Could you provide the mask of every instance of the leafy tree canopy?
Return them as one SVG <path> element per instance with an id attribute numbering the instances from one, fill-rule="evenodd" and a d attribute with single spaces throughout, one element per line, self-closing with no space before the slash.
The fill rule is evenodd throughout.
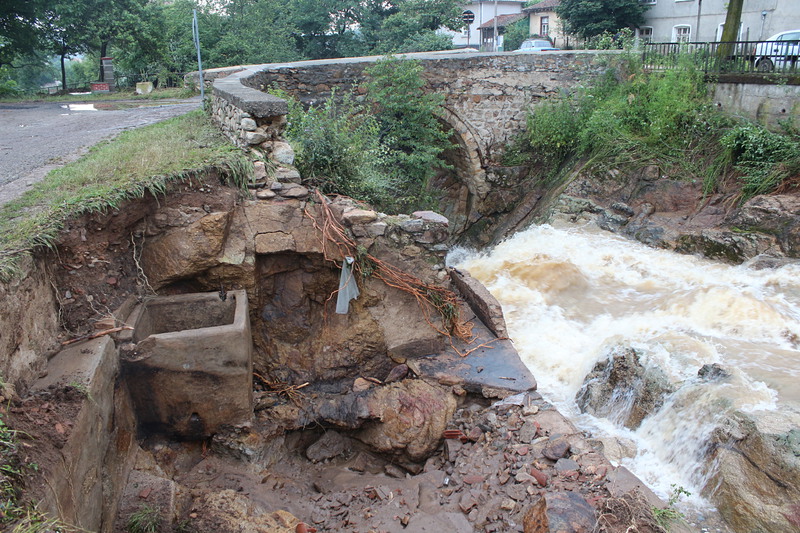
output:
<path id="1" fill-rule="evenodd" d="M 634 28 L 640 26 L 644 21 L 644 14 L 648 6 L 640 4 L 639 0 L 563 0 L 556 9 L 566 31 L 584 38 L 589 38 L 607 32 L 613 33 L 623 28 Z"/>

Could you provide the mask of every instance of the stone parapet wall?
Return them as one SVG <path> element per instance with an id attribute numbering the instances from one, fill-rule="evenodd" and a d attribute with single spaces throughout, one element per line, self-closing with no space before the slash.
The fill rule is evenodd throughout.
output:
<path id="1" fill-rule="evenodd" d="M 212 117 L 218 123 L 222 130 L 236 145 L 244 148 L 261 146 L 267 152 L 272 152 L 272 143 L 280 138 L 286 123 L 287 104 L 284 100 L 248 87 L 241 83 L 241 78 L 250 74 L 248 69 L 214 81 L 211 105 Z"/>
<path id="2" fill-rule="evenodd" d="M 475 150 L 483 154 L 503 145 L 524 126 L 527 112 L 537 101 L 573 88 L 583 80 L 606 70 L 618 52 L 565 51 L 549 53 L 432 53 L 410 54 L 403 56 L 421 61 L 430 90 L 445 95 L 446 121 L 460 136 L 470 138 Z M 361 85 L 365 78 L 364 70 L 381 57 L 362 57 L 331 60 L 310 61 L 252 66 L 223 78 L 214 72 L 214 112 L 228 134 L 234 136 L 239 145 L 256 144 L 253 131 L 242 128 L 242 118 L 260 120 L 266 118 L 265 112 L 274 112 L 273 108 L 264 105 L 264 99 L 281 100 L 264 93 L 269 87 L 276 86 L 297 98 L 306 105 L 318 103 L 330 97 L 335 91 L 341 94 L 352 92 L 363 93 Z"/>

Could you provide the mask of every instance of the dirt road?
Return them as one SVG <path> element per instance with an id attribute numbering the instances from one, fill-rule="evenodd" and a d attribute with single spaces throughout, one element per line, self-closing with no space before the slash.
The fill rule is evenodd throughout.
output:
<path id="1" fill-rule="evenodd" d="M 111 138 L 124 130 L 147 125 L 186 113 L 200 106 L 200 97 L 180 100 L 95 102 L 94 105 L 71 102 L 0 104 L 0 206 L 19 196 L 29 187 L 42 179 L 51 170 L 78 158 L 90 147 L 102 140 Z"/>

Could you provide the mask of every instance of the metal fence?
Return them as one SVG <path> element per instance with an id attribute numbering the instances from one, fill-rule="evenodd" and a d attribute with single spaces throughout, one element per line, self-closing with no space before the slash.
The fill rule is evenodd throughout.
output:
<path id="1" fill-rule="evenodd" d="M 770 73 L 800 75 L 800 44 L 796 41 L 736 41 L 734 42 L 690 42 L 668 43 L 648 43 L 643 45 L 643 65 L 649 69 L 674 68 L 682 65 L 691 64 L 701 69 L 708 74 L 742 74 L 755 73 L 766 74 Z"/>

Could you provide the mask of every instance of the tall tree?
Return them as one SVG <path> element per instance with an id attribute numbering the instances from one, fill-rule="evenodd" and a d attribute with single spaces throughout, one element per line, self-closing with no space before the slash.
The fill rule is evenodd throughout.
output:
<path id="1" fill-rule="evenodd" d="M 23 56 L 28 56 L 35 52 L 39 44 L 39 32 L 36 26 L 37 13 L 40 7 L 40 0 L 17 0 L 13 2 L 0 2 L 0 67 L 12 65 L 14 61 Z"/>
<path id="2" fill-rule="evenodd" d="M 577 35 L 583 38 L 589 38 L 607 32 L 614 33 L 623 28 L 636 28 L 644 22 L 644 13 L 649 6 L 641 4 L 638 0 L 562 0 L 559 6 L 555 8 L 566 32 Z"/>
<path id="3" fill-rule="evenodd" d="M 66 67 L 65 62 L 68 56 L 88 51 L 89 42 L 86 35 L 89 28 L 89 4 L 72 0 L 51 0 L 46 3 L 42 12 L 38 14 L 36 24 L 41 34 L 42 43 L 46 50 L 60 58 L 62 90 L 67 91 Z"/>
<path id="4" fill-rule="evenodd" d="M 718 57 L 722 59 L 728 58 L 733 55 L 734 47 L 734 41 L 738 41 L 738 35 L 741 22 L 741 16 L 743 8 L 743 0 L 729 0 L 726 17 L 721 38 L 722 43 L 718 49 Z"/>
<path id="5" fill-rule="evenodd" d="M 108 55 L 111 44 L 116 40 L 126 40 L 133 45 L 137 45 L 139 40 L 144 38 L 147 34 L 145 23 L 145 10 L 146 0 L 83 0 L 87 6 L 86 13 L 88 18 L 85 38 L 87 42 L 87 48 L 96 51 L 100 59 Z M 101 63 L 99 69 L 99 80 L 104 82 L 104 72 Z"/>

